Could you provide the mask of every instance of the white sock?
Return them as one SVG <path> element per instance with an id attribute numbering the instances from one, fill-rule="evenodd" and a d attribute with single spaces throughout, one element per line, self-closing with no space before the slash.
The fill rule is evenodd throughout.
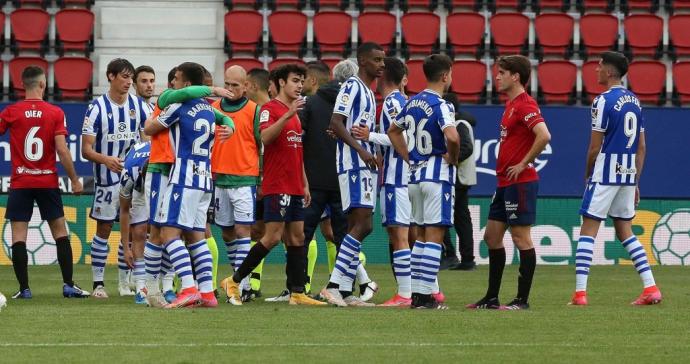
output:
<path id="1" fill-rule="evenodd" d="M 182 290 L 195 286 L 192 270 L 191 261 L 189 253 L 183 242 L 179 238 L 166 244 L 165 248 L 169 255 L 175 271 L 180 278 Z"/>
<path id="2" fill-rule="evenodd" d="M 579 236 L 576 252 L 576 265 L 575 269 L 576 277 L 576 291 L 586 291 L 587 287 L 588 277 L 593 256 L 593 250 L 595 239 L 589 236 Z"/>
<path id="3" fill-rule="evenodd" d="M 199 290 L 202 293 L 213 292 L 213 278 L 212 274 L 213 262 L 212 257 L 205 239 L 189 246 L 189 249 L 193 263 Z"/>
<path id="4" fill-rule="evenodd" d="M 94 282 L 100 282 L 104 281 L 104 274 L 105 266 L 107 258 L 109 251 L 109 246 L 107 240 L 102 239 L 94 235 L 91 246 L 92 273 Z"/>
<path id="5" fill-rule="evenodd" d="M 146 284 L 149 290 L 154 290 L 153 293 L 158 291 L 158 280 L 161 270 L 161 264 L 164 248 L 147 241 L 144 251 L 145 277 Z"/>
<path id="6" fill-rule="evenodd" d="M 355 278 L 355 274 L 359 260 L 358 257 L 360 249 L 360 242 L 355 239 L 348 234 L 344 238 L 337 255 L 336 262 L 333 273 L 331 276 L 330 282 L 339 285 L 339 290 L 349 292 L 352 290 L 352 286 Z"/>
<path id="7" fill-rule="evenodd" d="M 393 252 L 393 267 L 398 287 L 398 295 L 405 298 L 411 298 L 411 276 L 410 259 L 411 253 L 410 249 L 402 249 Z"/>
<path id="8" fill-rule="evenodd" d="M 135 289 L 137 293 L 141 292 L 145 288 L 146 280 L 145 258 L 136 258 L 133 273 L 135 284 Z"/>
<path id="9" fill-rule="evenodd" d="M 418 241 L 416 241 L 411 252 L 410 267 L 411 265 L 411 293 L 420 293 L 421 287 L 421 280 L 422 272 L 419 265 L 424 251 L 425 243 Z"/>
<path id="10" fill-rule="evenodd" d="M 436 282 L 440 264 L 440 259 L 442 252 L 442 248 L 441 244 L 433 242 L 425 242 L 423 253 L 419 263 L 419 269 L 421 273 L 420 282 L 420 293 L 426 295 L 434 293 L 434 288 L 438 293 L 438 289 Z"/>
<path id="11" fill-rule="evenodd" d="M 647 259 L 646 252 L 635 235 L 633 235 L 622 243 L 629 255 L 642 281 L 644 288 L 647 288 L 655 285 L 655 281 L 649 264 Z"/>
<path id="12" fill-rule="evenodd" d="M 363 265 L 360 261 L 356 269 L 356 278 L 359 285 L 370 283 L 371 281 L 366 270 Z"/>

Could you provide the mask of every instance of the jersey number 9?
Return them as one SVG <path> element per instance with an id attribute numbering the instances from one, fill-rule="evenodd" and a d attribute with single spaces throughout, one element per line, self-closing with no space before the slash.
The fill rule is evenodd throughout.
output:
<path id="1" fill-rule="evenodd" d="M 637 133 L 637 115 L 632 112 L 627 112 L 624 117 L 624 133 L 628 138 L 628 142 L 626 148 L 629 149 L 631 148 L 635 141 Z"/>

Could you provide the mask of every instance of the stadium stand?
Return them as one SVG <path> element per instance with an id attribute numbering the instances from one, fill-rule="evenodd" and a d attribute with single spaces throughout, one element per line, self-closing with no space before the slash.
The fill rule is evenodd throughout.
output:
<path id="1" fill-rule="evenodd" d="M 336 8 L 341 10 L 345 10 L 349 7 L 350 1 L 348 0 L 311 0 L 311 7 L 314 11 L 318 11 L 322 8 Z"/>
<path id="2" fill-rule="evenodd" d="M 56 51 L 60 56 L 64 56 L 65 52 L 82 52 L 88 57 L 90 53 L 94 51 L 94 41 L 93 37 L 95 17 L 91 11 L 86 9 L 64 9 L 57 12 L 55 16 L 55 24 L 56 28 L 55 37 L 55 45 Z"/>
<path id="3" fill-rule="evenodd" d="M 483 5 L 483 1 L 477 0 L 444 0 L 444 5 L 447 11 L 451 12 L 459 8 L 468 8 L 476 12 L 481 9 Z"/>
<path id="4" fill-rule="evenodd" d="M 682 62 L 678 62 L 673 65 L 673 103 L 678 106 L 690 104 L 690 61 L 684 61 Z"/>
<path id="5" fill-rule="evenodd" d="M 440 17 L 433 13 L 423 13 L 412 12 L 404 14 L 401 18 L 402 40 L 402 51 L 404 58 L 409 59 L 411 55 L 420 55 L 424 56 L 439 51 L 439 43 Z"/>
<path id="6" fill-rule="evenodd" d="M 5 13 L 0 11 L 0 53 L 4 52 L 6 44 L 5 39 L 5 27 L 6 17 Z"/>
<path id="7" fill-rule="evenodd" d="M 527 4 L 527 0 L 493 0 L 488 3 L 489 8 L 491 12 L 495 12 L 499 10 L 505 10 L 522 12 L 526 8 Z"/>
<path id="8" fill-rule="evenodd" d="M 289 9 L 293 10 L 295 9 L 299 10 L 303 9 L 306 5 L 306 0 L 267 0 L 267 5 L 270 9 L 275 10 L 279 8 Z"/>
<path id="9" fill-rule="evenodd" d="M 366 12 L 359 15 L 358 22 L 358 32 L 359 44 L 366 42 L 374 42 L 380 44 L 390 55 L 396 52 L 395 40 L 396 34 L 397 20 L 395 16 L 388 12 Z"/>
<path id="10" fill-rule="evenodd" d="M 540 60 L 547 56 L 556 56 L 568 59 L 572 57 L 573 51 L 573 34 L 575 22 L 571 15 L 560 13 L 548 13 L 537 16 L 534 22 L 534 26 L 536 35 L 535 46 L 535 54 Z"/>
<path id="11" fill-rule="evenodd" d="M 225 30 L 225 51 L 231 58 L 234 53 L 247 52 L 254 54 L 255 58 L 259 56 L 263 50 L 262 34 L 263 28 L 263 15 L 257 11 L 249 10 L 234 10 L 225 14 L 224 18 Z"/>
<path id="12" fill-rule="evenodd" d="M 282 65 L 292 63 L 296 63 L 302 65 L 306 64 L 305 63 L 302 59 L 296 58 L 276 58 L 271 61 L 268 65 L 268 69 L 269 71 L 274 69 Z"/>
<path id="13" fill-rule="evenodd" d="M 582 15 L 587 11 L 601 11 L 609 13 L 613 11 L 615 7 L 615 0 L 576 0 L 576 6 L 578 10 Z"/>
<path id="14" fill-rule="evenodd" d="M 56 4 L 61 8 L 64 8 L 68 6 L 80 6 L 89 9 L 95 4 L 95 0 L 56 0 Z"/>
<path id="15" fill-rule="evenodd" d="M 637 10 L 644 11 L 650 13 L 656 13 L 659 9 L 659 5 L 660 5 L 658 0 L 625 0 L 621 2 L 621 10 L 627 15 L 630 11 Z"/>
<path id="16" fill-rule="evenodd" d="M 690 14 L 675 14 L 669 18 L 668 24 L 669 40 L 669 52 L 674 60 L 679 57 L 686 57 L 690 56 L 690 30 Z"/>
<path id="17" fill-rule="evenodd" d="M 314 52 L 319 59 L 325 53 L 336 53 L 344 57 L 348 57 L 351 51 L 352 17 L 347 13 L 340 11 L 324 11 L 316 13 L 313 19 L 314 39 Z"/>
<path id="18" fill-rule="evenodd" d="M 356 6 L 360 12 L 374 8 L 381 8 L 387 11 L 391 10 L 393 6 L 394 0 L 355 0 Z"/>
<path id="19" fill-rule="evenodd" d="M 581 72 L 582 78 L 582 94 L 581 99 L 583 104 L 587 105 L 591 103 L 596 96 L 606 90 L 604 86 L 598 84 L 597 80 L 596 69 L 598 65 L 598 60 L 591 60 L 583 64 Z"/>
<path id="20" fill-rule="evenodd" d="M 537 100 L 541 103 L 550 103 L 573 104 L 576 100 L 576 95 L 577 67 L 574 63 L 564 60 L 550 60 L 539 63 L 537 70 L 537 75 L 539 83 L 538 94 Z"/>
<path id="21" fill-rule="evenodd" d="M 25 90 L 21 78 L 21 73 L 27 66 L 34 65 L 41 67 L 47 74 L 49 69 L 48 63 L 45 59 L 38 57 L 15 57 L 9 61 L 9 95 L 11 100 L 15 100 L 23 98 L 25 94 Z"/>
<path id="22" fill-rule="evenodd" d="M 55 61 L 54 66 L 54 97 L 56 101 L 69 100 L 87 101 L 91 99 L 92 95 L 92 83 L 93 63 L 89 58 L 67 57 L 63 57 Z"/>
<path id="23" fill-rule="evenodd" d="M 249 8 L 250 7 L 258 10 L 259 9 L 264 5 L 264 1 L 262 0 L 251 1 L 249 0 L 224 0 L 224 3 L 226 7 L 230 10 L 232 10 L 236 7 L 245 7 Z"/>
<path id="24" fill-rule="evenodd" d="M 618 36 L 618 19 L 612 15 L 608 14 L 587 14 L 581 17 L 579 24 L 580 26 L 580 57 L 586 60 L 590 56 L 598 54 L 605 51 L 617 48 L 616 43 Z"/>
<path id="25" fill-rule="evenodd" d="M 12 0 L 12 4 L 15 8 L 28 7 L 40 7 L 43 9 L 47 9 L 51 2 L 51 0 Z"/>
<path id="26" fill-rule="evenodd" d="M 570 7 L 570 0 L 533 0 L 531 6 L 535 13 L 539 14 L 542 9 L 546 9 L 553 10 L 561 12 L 566 12 Z"/>
<path id="27" fill-rule="evenodd" d="M 623 22 L 625 33 L 625 52 L 629 58 L 635 58 L 639 56 L 653 57 L 657 59 L 661 57 L 663 48 L 662 42 L 663 32 L 663 21 L 661 17 L 651 14 L 633 14 L 626 17 Z M 686 33 L 689 28 L 685 28 Z"/>
<path id="28" fill-rule="evenodd" d="M 15 56 L 24 51 L 31 51 L 38 52 L 42 58 L 48 50 L 49 43 L 48 36 L 48 30 L 50 22 L 50 15 L 44 9 L 21 8 L 15 10 L 10 14 L 11 30 L 12 30 L 10 47 Z"/>
<path id="29" fill-rule="evenodd" d="M 341 61 L 343 60 L 339 58 L 322 58 L 321 61 L 325 63 L 331 69 L 331 73 L 335 65 Z"/>
<path id="30" fill-rule="evenodd" d="M 237 65 L 242 66 L 245 70 L 249 70 L 255 68 L 264 68 L 264 63 L 254 58 L 235 58 L 233 59 L 228 59 L 224 64 L 224 70 L 233 65 Z"/>
<path id="31" fill-rule="evenodd" d="M 299 11 L 280 10 L 272 12 L 268 17 L 269 33 L 269 51 L 275 59 L 279 53 L 286 52 L 296 54 L 299 58 L 303 57 L 306 51 L 307 16 L 303 13 Z"/>
<path id="32" fill-rule="evenodd" d="M 630 64 L 627 77 L 628 79 L 628 86 L 638 97 L 641 102 L 646 104 L 659 105 L 664 104 L 666 97 L 665 93 L 666 75 L 666 67 L 662 62 L 647 60 L 642 61 L 635 61 Z"/>
<path id="33" fill-rule="evenodd" d="M 491 37 L 491 52 L 494 57 L 507 54 L 527 54 L 529 26 L 530 22 L 528 17 L 519 13 L 498 13 L 491 17 L 490 21 Z"/>
<path id="34" fill-rule="evenodd" d="M 452 67 L 452 83 L 451 87 L 452 91 L 456 93 L 460 102 L 475 103 L 482 103 L 486 102 L 486 88 L 487 66 L 483 62 L 472 60 L 455 61 Z"/>
<path id="35" fill-rule="evenodd" d="M 474 56 L 478 59 L 482 57 L 485 51 L 484 42 L 485 44 L 485 19 L 483 15 L 476 13 L 454 13 L 449 15 L 446 19 L 447 49 L 452 56 L 462 54 L 469 54 Z"/>
<path id="36" fill-rule="evenodd" d="M 406 91 L 410 96 L 418 93 L 422 91 L 425 87 L 426 83 L 425 78 L 422 67 L 423 63 L 423 60 L 408 60 L 406 64 L 408 69 L 408 83 L 406 87 Z"/>

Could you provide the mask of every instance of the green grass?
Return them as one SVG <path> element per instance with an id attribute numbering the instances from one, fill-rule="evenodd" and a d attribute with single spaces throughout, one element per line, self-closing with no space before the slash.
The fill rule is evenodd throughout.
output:
<path id="1" fill-rule="evenodd" d="M 135 306 L 131 298 L 68 300 L 62 298 L 58 267 L 29 267 L 34 299 L 25 301 L 10 301 L 0 315 L 0 362 L 126 362 L 207 363 L 240 361 L 321 362 L 349 362 L 363 360 L 367 362 L 536 362 L 685 362 L 690 351 L 687 270 L 681 267 L 655 267 L 655 273 L 665 299 L 662 304 L 650 307 L 632 307 L 628 304 L 641 292 L 640 282 L 632 267 L 620 266 L 593 267 L 590 283 L 590 307 L 566 307 L 574 284 L 574 268 L 566 266 L 538 267 L 531 300 L 532 310 L 522 312 L 468 311 L 463 306 L 483 296 L 487 277 L 486 266 L 472 272 L 442 272 L 440 280 L 451 310 L 429 311 L 371 308 L 293 307 L 283 303 L 254 302 L 238 308 L 222 303 L 218 309 L 186 309 L 170 311 Z M 395 288 L 389 266 L 368 266 L 371 277 L 379 282 L 381 290 L 375 300 L 381 302 L 390 297 Z M 284 283 L 283 266 L 269 265 L 264 270 L 263 293 L 269 296 L 279 292 Z M 17 289 L 11 266 L 0 266 L 0 289 L 7 297 Z M 505 271 L 502 300 L 508 302 L 516 290 L 516 266 Z M 76 267 L 76 279 L 85 288 L 90 288 L 90 267 L 81 265 Z M 107 267 L 109 293 L 116 296 L 116 267 Z M 318 286 L 326 282 L 325 266 L 317 266 Z M 222 276 L 230 270 L 221 266 Z"/>

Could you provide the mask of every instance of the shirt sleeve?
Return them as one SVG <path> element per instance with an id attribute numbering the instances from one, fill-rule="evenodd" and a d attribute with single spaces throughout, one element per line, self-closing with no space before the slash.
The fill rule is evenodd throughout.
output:
<path id="1" fill-rule="evenodd" d="M 439 127 L 443 130 L 448 127 L 455 127 L 456 123 L 455 122 L 454 111 L 453 107 L 444 101 L 439 106 L 440 111 L 442 116 L 438 119 Z"/>
<path id="2" fill-rule="evenodd" d="M 259 120 L 259 126 L 260 130 L 263 130 L 272 125 L 277 121 L 277 117 L 276 113 L 271 110 L 270 111 L 270 107 L 262 106 L 260 115 Z"/>
<path id="3" fill-rule="evenodd" d="M 531 129 L 539 123 L 544 122 L 541 112 L 536 102 L 532 101 L 523 104 L 517 108 L 516 113 L 516 117 L 518 117 L 521 123 L 523 123 L 527 128 Z"/>
<path id="4" fill-rule="evenodd" d="M 211 88 L 207 86 L 189 86 L 178 90 L 170 89 L 165 90 L 159 97 L 157 101 L 157 105 L 162 109 L 163 109 L 172 104 L 177 103 L 181 103 L 188 100 L 198 98 L 210 96 L 212 92 Z"/>
<path id="5" fill-rule="evenodd" d="M 605 98 L 600 95 L 595 98 L 592 105 L 591 110 L 592 130 L 601 132 L 605 132 L 607 128 L 608 119 L 605 114 Z"/>
<path id="6" fill-rule="evenodd" d="M 97 102 L 93 101 L 89 106 L 87 110 L 82 129 L 82 134 L 86 135 L 95 136 L 98 134 L 100 127 L 100 123 L 97 122 L 100 114 L 100 109 Z"/>
<path id="7" fill-rule="evenodd" d="M 1 113 L 0 111 L 0 135 L 3 135 L 7 130 L 12 122 L 11 109 L 10 107 L 6 107 Z"/>
<path id="8" fill-rule="evenodd" d="M 407 124 L 409 124 L 406 119 L 406 114 L 404 108 L 400 111 L 400 112 L 392 121 L 395 125 L 404 130 L 408 129 L 409 125 Z"/>
<path id="9" fill-rule="evenodd" d="M 119 192 L 120 196 L 126 199 L 132 199 L 132 193 L 134 189 L 136 180 L 135 182 L 131 177 L 127 169 L 123 169 L 121 173 L 120 184 L 120 188 Z"/>
<path id="10" fill-rule="evenodd" d="M 176 103 L 177 104 L 172 104 L 165 108 L 160 114 L 157 119 L 159 123 L 168 128 L 174 124 L 179 121 L 179 110 L 182 104 Z"/>
<path id="11" fill-rule="evenodd" d="M 342 115 L 347 117 L 350 116 L 354 101 L 359 91 L 359 88 L 357 84 L 354 80 L 348 80 L 342 85 L 338 94 L 336 100 L 334 107 L 333 113 L 336 114 Z"/>
<path id="12" fill-rule="evenodd" d="M 55 112 L 55 118 L 54 122 L 55 124 L 54 131 L 55 135 L 66 135 L 68 134 L 67 127 L 67 122 L 66 117 L 62 109 L 56 107 Z"/>

